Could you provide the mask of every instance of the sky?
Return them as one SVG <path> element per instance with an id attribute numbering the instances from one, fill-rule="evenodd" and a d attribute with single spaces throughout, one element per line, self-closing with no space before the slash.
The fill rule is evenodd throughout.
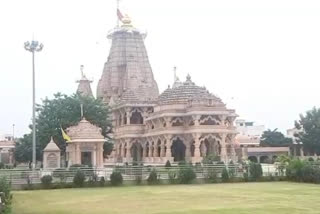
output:
<path id="1" fill-rule="evenodd" d="M 177 66 L 177 74 L 183 81 L 188 73 L 197 85 L 204 86 L 211 92 L 219 96 L 230 108 L 235 109 L 240 118 L 252 121 L 272 129 L 277 128 L 283 132 L 292 127 L 301 114 L 315 106 L 320 107 L 319 91 L 320 51 L 320 1 L 303 0 L 133 0 L 121 0 L 120 9 L 132 18 L 133 25 L 148 34 L 145 42 L 153 72 L 161 93 L 173 82 L 173 67 Z M 31 123 L 32 109 L 32 74 L 31 53 L 24 50 L 24 42 L 34 39 L 44 44 L 44 49 L 36 55 L 36 101 L 41 104 L 41 99 L 52 96 L 57 92 L 68 94 L 74 93 L 77 87 L 76 80 L 80 78 L 80 65 L 84 65 L 84 73 L 94 81 L 92 87 L 94 93 L 112 42 L 105 37 L 116 24 L 116 0 L 0 0 L 0 102 L 0 133 L 12 134 L 12 125 L 15 124 L 15 136 L 21 136 L 30 131 L 27 125 Z"/>

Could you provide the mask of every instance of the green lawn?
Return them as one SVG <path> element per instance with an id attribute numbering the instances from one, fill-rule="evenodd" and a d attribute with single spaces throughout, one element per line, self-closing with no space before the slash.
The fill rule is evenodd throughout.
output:
<path id="1" fill-rule="evenodd" d="M 280 182 L 271 182 L 267 183 L 245 183 L 201 185 L 183 185 L 143 186 L 137 186 L 110 188 L 73 189 L 55 190 L 27 191 L 20 191 L 14 192 L 13 209 L 13 214 L 207 214 L 211 213 L 234 214 L 277 214 L 281 213 L 296 214 L 296 213 L 303 214 L 320 213 L 320 185 L 294 183 Z"/>

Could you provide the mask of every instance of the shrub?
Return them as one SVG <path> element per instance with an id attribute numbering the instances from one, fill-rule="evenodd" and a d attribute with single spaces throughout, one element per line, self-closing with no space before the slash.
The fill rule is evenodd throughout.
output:
<path id="1" fill-rule="evenodd" d="M 227 167 L 223 168 L 221 176 L 222 182 L 229 182 L 229 174 L 227 168 L 225 168 Z"/>
<path id="2" fill-rule="evenodd" d="M 177 182 L 177 171 L 173 169 L 174 170 L 169 170 L 168 173 L 169 183 L 172 184 L 176 184 Z"/>
<path id="3" fill-rule="evenodd" d="M 202 164 L 210 164 L 208 165 L 215 163 L 213 162 L 218 162 L 220 161 L 220 157 L 212 154 L 210 155 L 209 155 L 205 157 L 204 158 L 202 162 L 204 163 Z"/>
<path id="4" fill-rule="evenodd" d="M 0 180 L 0 192 L 3 192 L 4 193 L 4 197 L 1 197 L 2 201 L 6 202 L 5 203 L 9 202 L 11 198 L 11 193 L 10 195 L 11 190 L 11 186 L 9 182 L 7 181 L 6 177 L 1 177 Z"/>
<path id="5" fill-rule="evenodd" d="M 135 178 L 135 182 L 138 186 L 139 185 L 142 183 L 142 175 L 136 175 Z"/>
<path id="6" fill-rule="evenodd" d="M 155 169 L 151 169 L 153 170 L 151 171 L 147 180 L 148 184 L 155 185 L 153 184 L 157 184 L 159 183 L 158 176 L 158 175 Z"/>
<path id="7" fill-rule="evenodd" d="M 187 164 L 188 163 L 184 160 L 178 162 L 178 166 L 186 166 Z"/>
<path id="8" fill-rule="evenodd" d="M 4 169 L 5 167 L 4 163 L 0 162 L 0 169 Z"/>
<path id="9" fill-rule="evenodd" d="M 170 168 L 171 166 L 171 164 L 169 160 L 167 160 L 165 166 L 165 168 Z"/>
<path id="10" fill-rule="evenodd" d="M 254 181 L 256 181 L 261 178 L 263 173 L 262 169 L 261 164 L 257 163 L 250 163 L 249 166 L 249 170 L 250 178 Z"/>
<path id="11" fill-rule="evenodd" d="M 178 175 L 178 179 L 179 183 L 184 184 L 188 184 L 192 182 L 196 177 L 196 175 L 193 169 L 191 168 L 193 167 L 188 166 L 184 166 L 179 169 Z"/>
<path id="12" fill-rule="evenodd" d="M 46 175 L 41 178 L 41 182 L 44 188 L 50 188 L 50 187 L 52 183 L 52 181 L 53 179 L 51 175 Z"/>
<path id="13" fill-rule="evenodd" d="M 309 157 L 308 160 L 309 161 L 313 162 L 315 160 L 311 157 Z"/>
<path id="14" fill-rule="evenodd" d="M 245 183 L 246 182 L 250 181 L 249 180 L 249 177 L 248 172 L 244 172 L 243 175 Z"/>
<path id="15" fill-rule="evenodd" d="M 291 160 L 286 168 L 286 176 L 289 180 L 294 181 L 302 181 L 302 168 L 304 167 L 305 163 L 304 161 L 297 159 L 293 159 L 295 160 Z"/>
<path id="16" fill-rule="evenodd" d="M 59 178 L 60 182 L 61 183 L 65 183 L 67 179 L 66 173 L 65 169 L 57 169 L 53 171 L 52 176 L 54 178 Z"/>
<path id="17" fill-rule="evenodd" d="M 102 188 L 105 184 L 105 178 L 103 177 L 101 177 L 99 183 L 99 184 Z"/>
<path id="18" fill-rule="evenodd" d="M 0 195 L 2 203 L 3 201 L 5 205 L 3 208 L 3 210 L 0 209 L 0 214 L 3 211 L 4 214 L 9 214 L 11 210 L 11 205 L 10 207 L 12 196 L 10 193 L 11 191 L 11 186 L 10 184 L 5 177 L 1 177 L 3 178 L 0 178 L 0 192 L 2 192 L 5 194 Z"/>
<path id="19" fill-rule="evenodd" d="M 75 175 L 73 179 L 73 182 L 76 187 L 83 187 L 85 180 L 85 175 L 83 171 L 79 170 L 78 170 Z"/>
<path id="20" fill-rule="evenodd" d="M 123 181 L 123 179 L 122 174 L 118 171 L 113 171 L 111 175 L 110 174 L 110 179 L 111 185 L 116 186 L 122 185 Z"/>
<path id="21" fill-rule="evenodd" d="M 208 168 L 207 174 L 206 178 L 207 182 L 212 183 L 216 183 L 217 181 L 217 174 L 216 170 L 212 168 Z"/>

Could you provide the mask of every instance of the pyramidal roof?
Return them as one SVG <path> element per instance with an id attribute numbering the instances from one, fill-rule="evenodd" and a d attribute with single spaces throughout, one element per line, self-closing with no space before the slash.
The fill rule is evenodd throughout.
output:
<path id="1" fill-rule="evenodd" d="M 52 137 L 51 136 L 51 140 L 50 141 L 45 148 L 44 151 L 60 151 L 60 149 L 54 141 Z"/>
<path id="2" fill-rule="evenodd" d="M 77 83 L 79 83 L 77 90 L 77 93 L 82 95 L 83 96 L 88 96 L 93 97 L 93 94 L 91 89 L 91 85 L 92 81 L 87 78 L 83 72 L 83 65 L 81 65 L 81 76 L 82 76 L 80 80 L 77 81 Z"/>

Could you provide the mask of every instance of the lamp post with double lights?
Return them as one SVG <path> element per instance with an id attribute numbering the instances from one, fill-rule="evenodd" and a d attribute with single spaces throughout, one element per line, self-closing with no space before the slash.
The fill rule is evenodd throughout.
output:
<path id="1" fill-rule="evenodd" d="M 40 52 L 43 48 L 43 44 L 39 44 L 39 42 L 37 41 L 31 41 L 31 43 L 29 42 L 25 42 L 24 44 L 24 48 L 28 51 L 32 53 L 32 83 L 33 91 L 32 118 L 32 130 L 33 134 L 32 139 L 32 169 L 35 169 L 36 167 L 36 132 L 35 113 L 36 109 L 35 108 L 35 52 Z"/>

